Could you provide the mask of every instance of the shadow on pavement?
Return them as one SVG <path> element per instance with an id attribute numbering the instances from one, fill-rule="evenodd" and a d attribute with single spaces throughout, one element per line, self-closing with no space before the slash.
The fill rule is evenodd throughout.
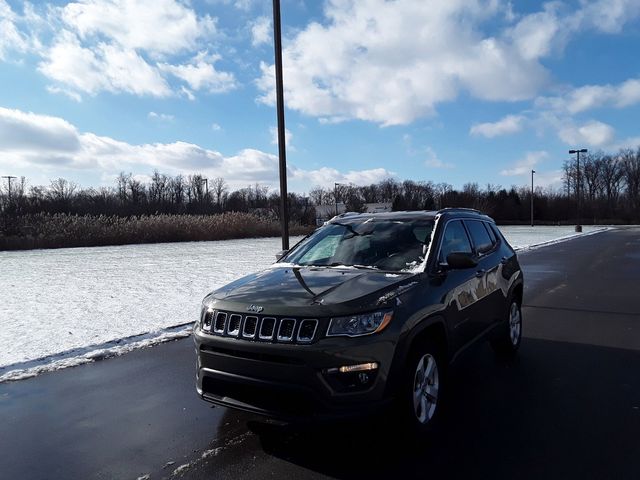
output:
<path id="1" fill-rule="evenodd" d="M 484 347 L 470 353 L 452 368 L 442 426 L 437 433 L 421 441 L 410 438 L 393 424 L 388 415 L 357 422 L 299 427 L 250 423 L 250 428 L 260 437 L 260 445 L 266 454 L 315 472 L 337 478 L 389 478 L 400 475 L 404 478 L 599 478 L 640 478 L 640 374 L 640 352 L 568 343 L 526 339 L 519 358 L 511 364 L 501 363 Z"/>

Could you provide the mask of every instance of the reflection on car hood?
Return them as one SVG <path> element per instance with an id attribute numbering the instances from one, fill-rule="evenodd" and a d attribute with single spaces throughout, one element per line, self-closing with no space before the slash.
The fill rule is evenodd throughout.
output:
<path id="1" fill-rule="evenodd" d="M 360 308 L 376 307 L 393 299 L 394 295 L 388 293 L 396 288 L 400 292 L 406 291 L 405 284 L 415 284 L 414 275 L 345 268 L 276 266 L 241 278 L 213 292 L 209 298 L 222 301 L 247 305 L 252 304 L 263 306 L 267 314 L 273 307 L 280 311 L 284 307 L 307 307 L 311 305 L 324 305 L 357 304 Z"/>

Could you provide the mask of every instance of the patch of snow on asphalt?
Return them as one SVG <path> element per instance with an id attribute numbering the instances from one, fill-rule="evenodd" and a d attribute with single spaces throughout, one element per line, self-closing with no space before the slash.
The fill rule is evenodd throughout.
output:
<path id="1" fill-rule="evenodd" d="M 0 326 L 0 382 L 28 378 L 44 372 L 82 364 L 188 335 L 188 330 L 167 332 L 168 327 L 192 323 L 198 316 L 202 298 L 212 290 L 240 277 L 270 265 L 281 248 L 279 237 L 205 242 L 196 242 L 0 252 Z M 508 227 L 500 227 L 508 241 L 518 249 L 573 237 L 573 227 Z M 592 233 L 599 227 L 584 227 L 585 233 Z M 146 333 L 144 340 L 134 337 Z M 291 238 L 293 245 L 300 238 Z"/>

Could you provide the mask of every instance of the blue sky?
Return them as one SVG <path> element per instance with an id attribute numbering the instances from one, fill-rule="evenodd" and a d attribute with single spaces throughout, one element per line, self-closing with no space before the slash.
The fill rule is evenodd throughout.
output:
<path id="1" fill-rule="evenodd" d="M 537 170 L 537 184 L 558 188 L 562 162 L 568 158 L 567 149 L 577 147 L 614 152 L 621 148 L 640 146 L 640 87 L 640 0 L 513 2 L 502 0 L 332 0 L 326 1 L 282 0 L 284 73 L 290 189 L 300 192 L 335 182 L 370 183 L 389 176 L 462 185 L 467 182 L 508 186 L 528 184 L 530 169 Z M 30 3 L 0 0 L 0 174 L 26 176 L 31 185 L 46 184 L 53 178 L 64 177 L 85 186 L 110 186 L 120 170 L 145 178 L 155 169 L 168 174 L 202 173 L 209 177 L 223 176 L 233 188 L 258 182 L 277 189 L 271 2 L 258 0 L 88 0 L 76 2 Z"/>

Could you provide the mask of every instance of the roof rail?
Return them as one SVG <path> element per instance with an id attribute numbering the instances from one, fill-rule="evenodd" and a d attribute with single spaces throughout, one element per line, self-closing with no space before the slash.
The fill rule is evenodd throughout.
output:
<path id="1" fill-rule="evenodd" d="M 438 210 L 438 214 L 449 212 L 453 212 L 457 211 L 464 212 L 475 213 L 479 214 L 484 215 L 484 213 L 476 209 L 460 207 L 449 207 Z"/>

